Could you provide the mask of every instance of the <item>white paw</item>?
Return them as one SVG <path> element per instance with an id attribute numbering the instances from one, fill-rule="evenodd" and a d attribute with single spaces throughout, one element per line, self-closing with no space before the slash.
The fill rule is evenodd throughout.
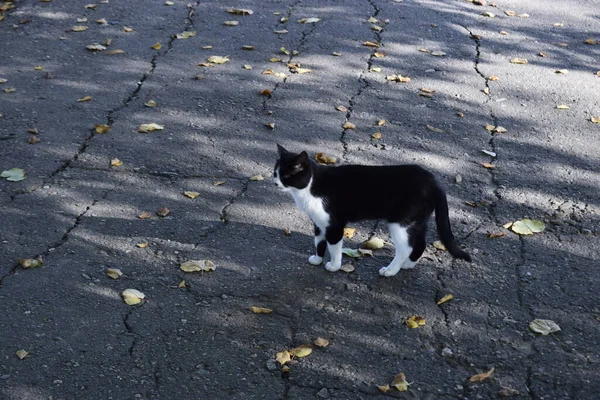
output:
<path id="1" fill-rule="evenodd" d="M 416 266 L 417 262 L 418 261 L 412 261 L 409 259 L 407 259 L 403 264 L 401 267 L 401 269 L 412 269 Z"/>
<path id="2" fill-rule="evenodd" d="M 400 269 L 399 267 L 387 266 L 388 267 L 384 267 L 379 270 L 379 274 L 382 276 L 388 277 L 396 275 Z"/>
<path id="3" fill-rule="evenodd" d="M 323 260 L 323 258 L 319 256 L 315 255 L 313 255 L 309 257 L 308 262 L 311 264 L 316 266 L 321 264 Z"/>
<path id="4" fill-rule="evenodd" d="M 325 268 L 327 271 L 334 272 L 338 271 L 341 267 L 341 262 L 336 264 L 332 264 L 331 262 L 327 262 L 325 266 Z"/>

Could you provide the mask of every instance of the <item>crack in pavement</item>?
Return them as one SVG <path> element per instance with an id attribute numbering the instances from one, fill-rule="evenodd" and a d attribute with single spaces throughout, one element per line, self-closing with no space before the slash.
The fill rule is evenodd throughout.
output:
<path id="1" fill-rule="evenodd" d="M 244 195 L 249 187 L 250 179 L 246 179 L 241 189 L 229 199 L 226 205 L 221 209 L 220 214 L 220 219 L 224 224 L 224 225 L 228 224 L 228 212 L 230 208 L 234 205 L 238 198 Z"/>

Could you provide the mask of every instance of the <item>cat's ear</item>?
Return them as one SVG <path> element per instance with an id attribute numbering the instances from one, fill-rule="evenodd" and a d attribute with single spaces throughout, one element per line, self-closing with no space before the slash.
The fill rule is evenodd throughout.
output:
<path id="1" fill-rule="evenodd" d="M 277 145 L 278 153 L 280 157 L 287 153 L 289 152 L 282 146 L 278 144 Z"/>

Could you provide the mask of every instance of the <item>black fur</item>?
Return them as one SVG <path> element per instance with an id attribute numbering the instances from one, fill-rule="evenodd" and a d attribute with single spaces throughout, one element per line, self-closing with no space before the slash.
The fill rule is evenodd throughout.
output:
<path id="1" fill-rule="evenodd" d="M 425 236 L 428 219 L 435 210 L 437 229 L 440 239 L 453 257 L 471 261 L 469 254 L 459 248 L 450 228 L 446 195 L 436 180 L 432 173 L 417 165 L 373 166 L 345 165 L 334 167 L 319 165 L 312 161 L 304 151 L 299 154 L 289 152 L 278 144 L 279 158 L 274 171 L 279 168 L 279 178 L 285 186 L 300 189 L 306 188 L 312 177 L 311 195 L 324 199 L 325 209 L 330 216 L 330 223 L 325 233 L 325 239 L 330 243 L 336 243 L 342 239 L 344 226 L 349 222 L 378 219 L 408 227 L 410 245 L 413 249 L 409 259 L 415 262 L 422 254 L 426 246 Z M 322 257 L 325 252 L 325 241 L 317 245 L 317 254 Z M 320 229 L 315 226 L 315 236 L 319 235 Z"/>

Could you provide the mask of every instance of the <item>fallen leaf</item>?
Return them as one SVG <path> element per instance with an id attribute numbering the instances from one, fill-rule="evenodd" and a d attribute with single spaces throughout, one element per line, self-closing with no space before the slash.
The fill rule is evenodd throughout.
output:
<path id="1" fill-rule="evenodd" d="M 481 150 L 483 153 L 492 157 L 496 157 L 498 155 L 495 152 L 486 150 Z"/>
<path id="2" fill-rule="evenodd" d="M 262 95 L 269 96 L 273 95 L 272 94 L 271 90 L 267 89 L 266 89 L 259 93 Z"/>
<path id="3" fill-rule="evenodd" d="M 498 32 L 502 35 L 508 35 L 508 32 L 504 31 L 503 31 Z"/>
<path id="4" fill-rule="evenodd" d="M 430 89 L 426 88 L 421 88 L 420 91 L 427 94 L 431 94 L 435 93 L 435 90 Z"/>
<path id="5" fill-rule="evenodd" d="M 526 13 L 521 13 L 523 14 L 518 14 L 518 17 L 523 18 L 529 18 L 530 16 L 530 15 Z"/>
<path id="6" fill-rule="evenodd" d="M 450 300 L 454 299 L 454 296 L 452 294 L 448 294 L 444 296 L 439 300 L 438 300 L 436 304 L 439 305 L 440 305 Z"/>
<path id="7" fill-rule="evenodd" d="M 282 30 L 275 30 L 274 33 L 279 34 L 287 34 L 288 32 L 288 30 L 284 29 L 280 29 Z"/>
<path id="8" fill-rule="evenodd" d="M 242 48 L 244 50 L 255 50 L 255 46 L 251 45 L 243 45 Z"/>
<path id="9" fill-rule="evenodd" d="M 377 25 L 371 25 L 371 30 L 373 30 L 377 32 L 380 32 L 384 29 L 381 26 Z"/>
<path id="10" fill-rule="evenodd" d="M 496 126 L 492 131 L 492 133 L 506 133 L 507 131 L 507 129 L 501 126 Z"/>
<path id="11" fill-rule="evenodd" d="M 472 376 L 469 380 L 471 382 L 480 382 L 490 377 L 491 375 L 494 371 L 494 367 L 492 367 L 488 372 L 484 373 L 480 373 Z"/>
<path id="12" fill-rule="evenodd" d="M 103 54 L 109 55 L 125 54 L 125 50 L 119 49 L 115 49 L 108 51 Z"/>
<path id="13" fill-rule="evenodd" d="M 168 208 L 164 207 L 157 210 L 157 215 L 164 218 L 170 214 L 170 210 Z"/>
<path id="14" fill-rule="evenodd" d="M 432 131 L 438 133 L 443 133 L 445 132 L 441 129 L 434 127 L 430 125 L 426 125 L 427 128 Z"/>
<path id="15" fill-rule="evenodd" d="M 152 215 L 151 213 L 147 211 L 144 211 L 138 215 L 138 218 L 141 219 L 149 219 L 153 216 Z"/>
<path id="16" fill-rule="evenodd" d="M 77 102 L 86 102 L 92 100 L 92 97 L 90 96 L 85 96 L 85 97 L 78 99 Z"/>
<path id="17" fill-rule="evenodd" d="M 345 129 L 349 129 L 353 130 L 356 129 L 356 125 L 350 122 L 346 122 L 343 124 L 343 128 Z"/>
<path id="18" fill-rule="evenodd" d="M 407 390 L 408 388 L 408 382 L 406 381 L 406 377 L 404 373 L 399 373 L 394 377 L 392 381 L 391 386 L 395 388 L 399 391 L 402 392 Z"/>
<path id="19" fill-rule="evenodd" d="M 71 31 L 76 32 L 80 32 L 88 30 L 88 26 L 83 25 L 79 25 L 77 26 L 73 26 L 71 29 Z"/>
<path id="20" fill-rule="evenodd" d="M 385 384 L 387 385 L 377 385 L 377 388 L 383 393 L 388 393 L 391 389 L 389 385 L 390 384 Z"/>
<path id="21" fill-rule="evenodd" d="M 380 249 L 384 247 L 384 241 L 380 238 L 374 236 L 369 240 L 363 243 L 361 247 L 366 249 L 375 250 Z"/>
<path id="22" fill-rule="evenodd" d="M 290 72 L 298 74 L 303 74 L 312 72 L 312 70 L 307 68 L 303 68 L 295 67 L 290 69 Z"/>
<path id="23" fill-rule="evenodd" d="M 489 76 L 488 79 L 490 81 L 498 81 L 500 78 L 498 76 L 492 75 L 493 76 Z"/>
<path id="24" fill-rule="evenodd" d="M 284 228 L 284 230 L 283 231 L 285 236 L 290 236 L 292 235 L 292 231 L 288 228 Z"/>
<path id="25" fill-rule="evenodd" d="M 36 268 L 44 265 L 43 261 L 41 256 L 39 256 L 35 258 L 30 258 L 26 259 L 20 258 L 17 261 L 21 267 L 25 269 L 30 268 Z"/>
<path id="26" fill-rule="evenodd" d="M 195 37 L 196 35 L 196 31 L 185 31 L 175 35 L 176 39 L 187 39 L 191 37 Z"/>
<path id="27" fill-rule="evenodd" d="M 315 158 L 318 163 L 322 165 L 331 164 L 335 164 L 337 160 L 335 157 L 326 155 L 323 153 L 316 153 Z"/>
<path id="28" fill-rule="evenodd" d="M 164 126 L 154 123 L 151 123 L 147 124 L 143 124 L 138 127 L 137 132 L 145 133 L 157 130 L 163 130 Z"/>
<path id="29" fill-rule="evenodd" d="M 145 295 L 141 292 L 135 289 L 125 289 L 121 294 L 125 303 L 128 305 L 135 305 L 141 303 L 145 297 Z"/>
<path id="30" fill-rule="evenodd" d="M 136 246 L 139 248 L 147 248 L 149 244 L 145 242 L 141 242 L 136 244 Z"/>
<path id="31" fill-rule="evenodd" d="M 587 38 L 589 39 L 584 40 L 584 43 L 590 45 L 595 45 L 599 43 L 594 39 L 592 38 Z"/>
<path id="32" fill-rule="evenodd" d="M 368 256 L 373 257 L 373 251 L 369 249 L 367 249 L 359 248 L 358 251 L 359 252 L 361 256 Z"/>
<path id="33" fill-rule="evenodd" d="M 184 196 L 185 196 L 189 198 L 194 199 L 200 195 L 200 193 L 199 192 L 191 191 L 185 191 L 183 192 Z"/>
<path id="34" fill-rule="evenodd" d="M 521 394 L 520 393 L 517 389 L 510 387 L 504 387 L 504 386 L 498 391 L 498 395 L 502 397 L 511 397 L 517 395 Z"/>
<path id="35" fill-rule="evenodd" d="M 224 20 L 223 25 L 228 26 L 235 26 L 239 25 L 239 21 L 225 21 Z"/>
<path id="36" fill-rule="evenodd" d="M 246 70 L 251 70 L 254 68 L 250 65 L 246 64 L 242 66 L 244 67 L 243 68 Z"/>
<path id="37" fill-rule="evenodd" d="M 423 48 L 422 48 L 418 50 L 421 52 L 428 53 L 432 52 L 431 51 L 431 50 Z"/>
<path id="38" fill-rule="evenodd" d="M 381 119 L 383 120 L 378 120 L 376 124 L 378 126 L 385 126 L 386 122 L 386 120 L 385 120 Z"/>
<path id="39" fill-rule="evenodd" d="M 274 72 L 273 75 L 279 78 L 283 79 L 287 78 L 287 75 L 283 73 L 279 72 Z"/>
<path id="40" fill-rule="evenodd" d="M 26 174 L 24 170 L 19 168 L 11 168 L 11 169 L 3 171 L 0 173 L 0 177 L 2 178 L 6 178 L 7 181 L 15 182 L 25 180 L 26 178 Z"/>
<path id="41" fill-rule="evenodd" d="M 275 129 L 275 123 L 265 123 L 265 126 L 271 129 L 271 130 Z"/>
<path id="42" fill-rule="evenodd" d="M 514 64 L 528 64 L 528 60 L 523 58 L 512 58 L 510 62 Z"/>
<path id="43" fill-rule="evenodd" d="M 406 324 L 409 328 L 414 329 L 419 327 L 425 325 L 426 321 L 423 317 L 416 315 L 414 315 L 407 319 Z"/>
<path id="44" fill-rule="evenodd" d="M 175 4 L 174 2 L 169 0 L 170 1 L 166 1 L 165 0 L 164 5 L 169 6 L 171 6 Z"/>
<path id="45" fill-rule="evenodd" d="M 204 50 L 211 49 L 214 47 L 212 45 L 205 45 L 200 48 Z"/>
<path id="46" fill-rule="evenodd" d="M 351 238 L 355 235 L 356 231 L 356 228 L 344 228 L 343 233 L 344 238 L 350 239 Z"/>
<path id="47" fill-rule="evenodd" d="M 556 27 L 563 27 L 564 25 L 564 23 L 554 23 L 553 26 Z"/>
<path id="48" fill-rule="evenodd" d="M 371 135 L 371 136 L 373 139 L 378 140 L 382 138 L 382 133 L 380 132 L 376 132 Z"/>
<path id="49" fill-rule="evenodd" d="M 226 181 L 215 181 L 214 183 L 213 181 L 213 186 L 218 186 L 222 185 L 226 183 Z"/>
<path id="50" fill-rule="evenodd" d="M 545 224 L 541 221 L 537 220 L 525 219 L 513 222 L 510 228 L 512 231 L 520 235 L 531 235 L 537 233 L 543 232 L 545 228 Z"/>
<path id="51" fill-rule="evenodd" d="M 568 43 L 560 42 L 556 43 L 553 43 L 555 46 L 562 47 L 566 48 L 569 47 Z"/>
<path id="52" fill-rule="evenodd" d="M 395 75 L 390 75 L 386 76 L 386 80 L 391 81 L 405 83 L 407 83 L 411 81 L 411 78 L 409 77 L 405 77 L 401 75 L 397 75 L 393 74 Z"/>
<path id="53" fill-rule="evenodd" d="M 0 78 L 0 84 L 2 84 L 8 82 L 8 80 L 4 78 Z"/>
<path id="54" fill-rule="evenodd" d="M 162 47 L 162 45 L 158 42 L 151 46 L 152 49 L 156 50 L 160 50 Z"/>
<path id="55" fill-rule="evenodd" d="M 487 169 L 495 169 L 496 167 L 496 165 L 489 163 L 481 163 L 482 166 Z"/>
<path id="56" fill-rule="evenodd" d="M 263 176 L 259 174 L 260 175 L 256 175 L 249 178 L 250 181 L 263 181 L 264 179 L 264 177 Z"/>
<path id="57" fill-rule="evenodd" d="M 150 100 L 143 104 L 147 107 L 155 107 L 157 106 L 157 102 L 154 100 Z"/>
<path id="58" fill-rule="evenodd" d="M 516 12 L 512 10 L 507 10 L 503 12 L 508 16 L 516 16 Z"/>
<path id="59" fill-rule="evenodd" d="M 30 144 L 36 144 L 40 142 L 40 140 L 36 135 L 29 137 L 27 141 Z"/>
<path id="60" fill-rule="evenodd" d="M 106 275 L 112 279 L 114 279 L 115 280 L 120 278 L 123 274 L 121 270 L 114 268 L 107 268 L 106 271 Z"/>
<path id="61" fill-rule="evenodd" d="M 317 346 L 318 347 L 327 347 L 329 344 L 329 340 L 326 339 L 321 337 L 318 337 L 314 340 L 313 344 Z"/>
<path id="62" fill-rule="evenodd" d="M 118 167 L 123 165 L 123 162 L 117 158 L 113 158 L 115 159 L 111 159 L 110 164 L 110 166 L 114 167 Z"/>
<path id="63" fill-rule="evenodd" d="M 558 74 L 568 74 L 568 70 L 566 69 L 559 69 L 561 70 L 556 70 L 555 73 Z"/>
<path id="64" fill-rule="evenodd" d="M 272 309 L 260 307 L 252 306 L 251 309 L 252 312 L 256 314 L 270 314 L 274 311 Z"/>
<path id="65" fill-rule="evenodd" d="M 433 242 L 433 247 L 439 250 L 446 251 L 447 251 L 447 249 L 443 243 L 441 241 L 437 240 Z"/>
<path id="66" fill-rule="evenodd" d="M 497 127 L 495 126 L 490 124 L 486 124 L 484 128 L 488 131 L 492 131 Z"/>
<path id="67" fill-rule="evenodd" d="M 535 319 L 529 323 L 529 327 L 533 332 L 539 333 L 543 335 L 548 335 L 548 334 L 560 331 L 561 329 L 558 324 L 551 320 L 539 319 Z"/>
<path id="68" fill-rule="evenodd" d="M 209 260 L 190 260 L 180 264 L 180 269 L 185 272 L 199 272 L 203 271 L 207 272 L 214 271 L 216 268 L 215 264 Z"/>
<path id="69" fill-rule="evenodd" d="M 590 119 L 590 120 L 592 123 L 596 123 L 600 124 L 600 117 L 592 116 Z"/>
<path id="70" fill-rule="evenodd" d="M 289 350 L 289 353 L 292 357 L 301 358 L 305 357 L 311 354 L 313 349 L 311 345 L 309 344 L 305 344 L 297 347 L 293 349 Z"/>
<path id="71" fill-rule="evenodd" d="M 348 110 L 345 106 L 339 105 L 340 106 L 336 106 L 335 109 L 341 112 L 345 112 L 344 113 L 348 112 Z"/>
<path id="72" fill-rule="evenodd" d="M 499 232 L 497 233 L 493 232 L 489 232 L 488 231 L 487 236 L 489 239 L 493 239 L 502 237 L 506 236 L 506 233 L 504 232 Z"/>
<path id="73" fill-rule="evenodd" d="M 186 282 L 187 281 L 183 280 L 178 284 L 177 288 L 186 288 L 187 286 Z"/>
<path id="74" fill-rule="evenodd" d="M 362 255 L 360 251 L 358 249 L 342 248 L 341 252 L 347 256 L 349 257 L 356 258 L 360 258 Z"/>
<path id="75" fill-rule="evenodd" d="M 232 14 L 239 15 L 251 15 L 253 14 L 253 10 L 249 9 L 237 9 L 231 8 L 233 9 L 228 9 L 227 12 Z"/>
<path id="76" fill-rule="evenodd" d="M 544 52 L 540 52 L 539 51 L 538 56 L 543 57 L 548 57 L 548 54 Z"/>
<path id="77" fill-rule="evenodd" d="M 135 29 L 130 27 L 124 26 L 122 27 L 124 28 L 122 28 L 124 32 L 129 33 L 135 31 Z"/>
<path id="78" fill-rule="evenodd" d="M 39 71 L 43 70 L 43 66 L 37 65 L 39 66 L 35 66 L 34 69 L 35 70 Z"/>
<path id="79" fill-rule="evenodd" d="M 291 361 L 291 357 L 290 353 L 286 350 L 283 351 L 276 354 L 276 360 L 279 364 L 283 366 L 284 365 L 288 362 Z"/>
<path id="80" fill-rule="evenodd" d="M 363 46 L 376 48 L 380 47 L 380 45 L 376 43 L 368 41 L 364 41 L 366 42 L 363 42 Z"/>
<path id="81" fill-rule="evenodd" d="M 377 52 L 373 53 L 373 55 L 375 58 L 380 58 L 385 57 L 385 53 L 381 52 Z"/>
<path id="82" fill-rule="evenodd" d="M 494 13 L 490 12 L 483 12 L 480 14 L 486 17 L 493 18 L 497 16 Z"/>
<path id="83" fill-rule="evenodd" d="M 222 64 L 226 63 L 230 61 L 228 57 L 226 56 L 211 56 L 207 58 L 207 60 L 209 63 L 218 64 Z"/>
<path id="84" fill-rule="evenodd" d="M 347 264 L 343 264 L 340 268 L 341 271 L 346 273 L 350 273 L 354 271 L 355 269 L 355 267 L 350 263 L 345 263 Z"/>
<path id="85" fill-rule="evenodd" d="M 434 51 L 430 53 L 432 56 L 441 57 L 446 56 L 446 53 L 442 51 Z"/>
<path id="86" fill-rule="evenodd" d="M 481 91 L 487 95 L 491 94 L 490 93 L 490 91 L 488 87 L 485 88 Z"/>
<path id="87" fill-rule="evenodd" d="M 565 104 L 559 104 L 561 105 L 557 105 L 556 108 L 559 109 L 564 110 L 569 109 L 569 106 Z"/>
<path id="88" fill-rule="evenodd" d="M 321 19 L 319 18 L 312 17 L 308 18 L 305 18 L 298 20 L 298 23 L 315 23 L 320 21 Z"/>
<path id="89" fill-rule="evenodd" d="M 372 16 L 367 20 L 367 22 L 372 23 L 377 23 L 378 21 L 377 19 Z"/>
<path id="90" fill-rule="evenodd" d="M 99 134 L 103 134 L 107 132 L 112 128 L 108 125 L 95 124 L 95 132 Z"/>
<path id="91" fill-rule="evenodd" d="M 30 353 L 23 349 L 21 350 L 16 351 L 16 356 L 21 360 L 22 360 L 28 356 L 29 354 Z"/>

